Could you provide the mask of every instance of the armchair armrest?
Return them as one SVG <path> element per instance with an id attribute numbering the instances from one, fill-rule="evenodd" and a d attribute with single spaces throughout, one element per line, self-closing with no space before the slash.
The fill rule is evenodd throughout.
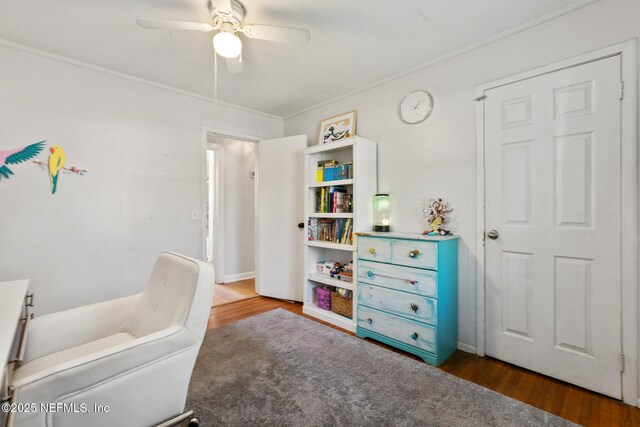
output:
<path id="1" fill-rule="evenodd" d="M 121 332 L 127 328 L 137 301 L 141 293 L 126 297 L 97 303 L 37 317 L 30 322 L 27 338 L 24 362 L 26 363 L 40 357 L 83 344 Z"/>

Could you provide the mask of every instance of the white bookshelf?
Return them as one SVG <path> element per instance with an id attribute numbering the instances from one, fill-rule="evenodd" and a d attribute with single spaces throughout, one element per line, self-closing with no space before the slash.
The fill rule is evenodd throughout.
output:
<path id="1" fill-rule="evenodd" d="M 354 284 L 357 276 L 355 236 L 352 244 L 342 244 L 323 241 L 308 241 L 308 226 L 310 218 L 351 219 L 353 224 L 353 232 L 371 231 L 373 223 L 372 200 L 377 188 L 377 148 L 375 142 L 357 136 L 332 143 L 312 146 L 305 150 L 305 190 L 304 275 L 303 279 L 304 293 L 303 312 L 347 330 L 355 331 L 355 311 L 351 319 L 317 307 L 314 289 L 319 286 L 339 287 L 353 291 L 354 310 L 357 296 Z M 316 190 L 324 186 L 345 186 L 352 195 L 352 213 L 317 213 L 315 204 Z M 341 163 L 353 162 L 352 179 L 316 182 L 316 169 L 318 160 L 336 160 Z M 322 261 L 337 261 L 343 263 L 354 262 L 354 282 L 347 282 L 316 272 L 316 264 Z"/>

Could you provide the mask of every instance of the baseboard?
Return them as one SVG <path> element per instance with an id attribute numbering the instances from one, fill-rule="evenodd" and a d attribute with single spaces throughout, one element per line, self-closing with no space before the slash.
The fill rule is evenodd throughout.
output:
<path id="1" fill-rule="evenodd" d="M 250 271 L 252 272 L 248 272 L 230 275 L 225 275 L 224 278 L 224 283 L 226 283 L 238 281 L 248 279 L 255 278 L 255 271 Z"/>
<path id="2" fill-rule="evenodd" d="M 461 350 L 469 353 L 476 354 L 476 347 L 471 345 L 466 344 L 461 342 L 458 342 L 457 346 L 459 350 Z"/>

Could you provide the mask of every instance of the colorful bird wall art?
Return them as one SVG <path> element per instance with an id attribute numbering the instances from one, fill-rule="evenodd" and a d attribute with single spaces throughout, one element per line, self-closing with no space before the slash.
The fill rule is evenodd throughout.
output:
<path id="1" fill-rule="evenodd" d="M 0 150 L 0 180 L 4 177 L 5 179 L 9 179 L 10 175 L 14 175 L 13 171 L 7 166 L 21 163 L 31 159 L 40 153 L 44 149 L 46 140 L 44 140 L 39 142 L 25 146 L 6 151 Z"/>
<path id="2" fill-rule="evenodd" d="M 64 150 L 59 145 L 55 145 L 50 147 L 51 156 L 49 156 L 48 163 L 49 174 L 52 194 L 56 193 L 57 186 L 59 174 L 66 162 L 66 154 Z"/>
<path id="3" fill-rule="evenodd" d="M 88 171 L 75 166 L 65 167 L 67 159 L 65 151 L 60 145 L 54 145 L 49 148 L 50 154 L 47 161 L 36 160 L 32 160 L 32 162 L 48 172 L 51 193 L 56 194 L 58 187 L 59 174 L 62 172 L 66 174 L 83 175 Z M 15 174 L 8 166 L 18 164 L 32 159 L 42 152 L 45 148 L 46 139 L 36 143 L 8 150 L 0 150 L 0 182 L 4 177 L 5 181 Z"/>
<path id="4" fill-rule="evenodd" d="M 50 154 L 47 162 L 36 160 L 32 162 L 48 172 L 50 185 L 52 194 L 56 194 L 58 187 L 59 173 L 72 174 L 83 176 L 88 170 L 78 168 L 77 166 L 65 167 L 67 160 L 66 152 L 60 145 L 54 145 L 49 148 Z"/>

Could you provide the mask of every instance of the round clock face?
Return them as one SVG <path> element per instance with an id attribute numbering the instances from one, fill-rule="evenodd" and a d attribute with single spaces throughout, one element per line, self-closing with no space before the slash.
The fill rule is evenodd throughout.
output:
<path id="1" fill-rule="evenodd" d="M 433 99 L 430 93 L 422 90 L 415 90 L 406 95 L 400 106 L 400 112 L 402 120 L 411 124 L 419 123 L 425 120 L 431 113 L 433 106 Z"/>

